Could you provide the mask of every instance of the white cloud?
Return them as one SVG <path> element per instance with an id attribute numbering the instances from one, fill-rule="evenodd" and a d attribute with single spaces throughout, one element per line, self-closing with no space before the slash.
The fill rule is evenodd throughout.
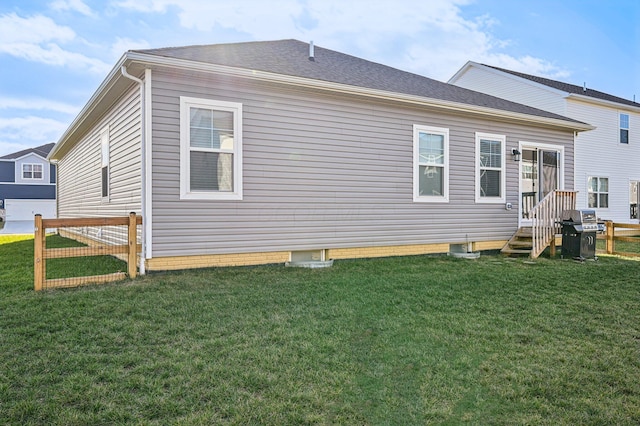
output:
<path id="1" fill-rule="evenodd" d="M 0 118 L 0 146 L 6 144 L 22 146 L 23 148 L 36 146 L 51 142 L 57 142 L 58 139 L 67 128 L 68 123 L 49 118 L 34 116 L 24 116 L 26 117 Z M 0 152 L 4 151 L 0 148 Z"/>
<path id="2" fill-rule="evenodd" d="M 77 36 L 71 28 L 57 25 L 51 18 L 42 15 L 38 15 L 28 18 L 23 18 L 14 13 L 0 15 L 0 40 L 2 40 L 1 46 L 23 43 L 36 44 L 56 40 L 63 42 L 67 42 L 72 40 Z"/>
<path id="3" fill-rule="evenodd" d="M 50 4 L 50 7 L 55 10 L 68 10 L 75 11 L 82 14 L 86 16 L 94 17 L 95 15 L 91 9 L 81 0 L 56 0 Z"/>
<path id="4" fill-rule="evenodd" d="M 120 58 L 125 52 L 129 50 L 146 49 L 150 48 L 150 44 L 145 40 L 134 40 L 126 38 L 122 38 L 118 37 L 111 47 L 111 53 L 113 58 Z"/>
<path id="5" fill-rule="evenodd" d="M 13 13 L 0 15 L 0 53 L 7 54 L 34 62 L 38 62 L 50 65 L 63 66 L 86 69 L 93 73 L 106 74 L 111 67 L 103 61 L 61 48 L 59 43 L 68 43 L 77 39 L 76 34 L 71 28 L 58 25 L 50 18 L 40 15 L 27 18 L 23 18 Z"/>
<path id="6" fill-rule="evenodd" d="M 74 116 L 80 111 L 80 107 L 64 103 L 41 98 L 12 98 L 0 97 L 0 109 L 15 110 L 37 110 L 57 112 Z"/>
<path id="7" fill-rule="evenodd" d="M 261 0 L 226 1 L 176 0 L 124 0 L 117 3 L 120 7 L 143 12 L 164 13 L 177 10 L 181 26 L 203 32 L 225 29 L 230 29 L 256 40 L 268 40 L 284 38 L 297 38 L 305 41 L 314 40 L 318 46 L 334 49 L 445 81 L 469 60 L 477 61 L 556 78 L 561 75 L 566 76 L 567 72 L 540 58 L 511 56 L 502 51 L 511 44 L 509 40 L 496 39 L 490 30 L 500 23 L 487 14 L 471 18 L 464 18 L 462 8 L 473 0 L 433 0 L 421 2 L 410 0 L 398 0 L 392 3 L 387 0 L 354 1 L 350 2 L 323 0 L 276 0 L 269 2 Z"/>

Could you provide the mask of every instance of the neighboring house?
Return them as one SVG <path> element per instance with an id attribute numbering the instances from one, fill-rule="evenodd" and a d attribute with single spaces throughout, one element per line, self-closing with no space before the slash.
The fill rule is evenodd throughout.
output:
<path id="1" fill-rule="evenodd" d="M 331 259 L 448 252 L 451 244 L 471 244 L 475 250 L 500 249 L 518 227 L 519 176 L 512 152 L 523 144 L 542 144 L 556 154 L 560 188 L 573 188 L 573 133 L 591 129 L 590 125 L 555 114 L 461 88 L 295 40 L 272 41 L 127 51 L 49 155 L 58 165 L 58 210 L 60 217 L 122 215 L 134 211 L 143 215 L 143 257 L 148 270 L 286 262 L 291 258 Z"/>
<path id="2" fill-rule="evenodd" d="M 55 144 L 50 143 L 34 148 L 27 149 L 0 157 L 0 209 L 5 209 L 6 221 L 33 221 L 34 214 L 41 214 L 45 217 L 52 218 L 56 216 L 56 168 L 45 159 Z"/>
<path id="3" fill-rule="evenodd" d="M 575 85 L 471 62 L 469 62 L 448 81 L 452 84 L 518 102 L 586 122 L 596 127 L 593 131 L 577 134 L 575 141 L 575 157 L 574 188 L 578 191 L 577 208 L 594 208 L 600 218 L 627 223 L 638 223 L 640 218 L 638 213 L 640 176 L 640 103 L 610 95 L 587 87 Z M 534 153 L 522 146 L 523 157 L 521 174 L 542 177 L 547 166 L 543 152 Z M 522 193 L 537 192 L 535 188 L 522 188 Z"/>

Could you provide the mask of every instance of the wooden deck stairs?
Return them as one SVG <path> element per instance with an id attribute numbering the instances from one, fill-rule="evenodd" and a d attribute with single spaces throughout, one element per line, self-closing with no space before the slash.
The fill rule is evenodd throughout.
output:
<path id="1" fill-rule="evenodd" d="M 533 248 L 533 231 L 531 226 L 524 226 L 519 228 L 501 250 L 502 254 L 510 256 L 530 256 Z"/>
<path id="2" fill-rule="evenodd" d="M 528 217 L 533 225 L 529 226 L 523 226 L 519 228 L 501 250 L 503 254 L 511 256 L 518 256 L 527 255 L 533 259 L 539 257 L 547 247 L 551 247 L 551 255 L 555 256 L 555 251 L 556 239 L 561 230 L 560 225 L 562 214 L 565 210 L 571 210 L 575 209 L 576 201 L 576 192 L 555 190 L 548 194 L 528 212 Z"/>

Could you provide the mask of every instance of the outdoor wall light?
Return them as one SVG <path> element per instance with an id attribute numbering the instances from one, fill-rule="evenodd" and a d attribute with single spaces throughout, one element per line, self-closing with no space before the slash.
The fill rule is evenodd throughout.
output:
<path id="1" fill-rule="evenodd" d="M 513 160 L 517 162 L 519 162 L 521 159 L 521 152 L 517 149 L 514 148 L 512 151 Z"/>

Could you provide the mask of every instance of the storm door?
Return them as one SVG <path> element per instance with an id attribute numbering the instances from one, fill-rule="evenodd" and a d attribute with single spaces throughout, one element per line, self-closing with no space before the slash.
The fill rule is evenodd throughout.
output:
<path id="1" fill-rule="evenodd" d="M 520 195 L 521 193 L 520 206 L 521 222 L 526 222 L 530 219 L 529 213 L 532 208 L 549 193 L 560 188 L 561 182 L 561 169 L 562 159 L 560 150 L 525 146 L 521 149 L 520 180 Z"/>

